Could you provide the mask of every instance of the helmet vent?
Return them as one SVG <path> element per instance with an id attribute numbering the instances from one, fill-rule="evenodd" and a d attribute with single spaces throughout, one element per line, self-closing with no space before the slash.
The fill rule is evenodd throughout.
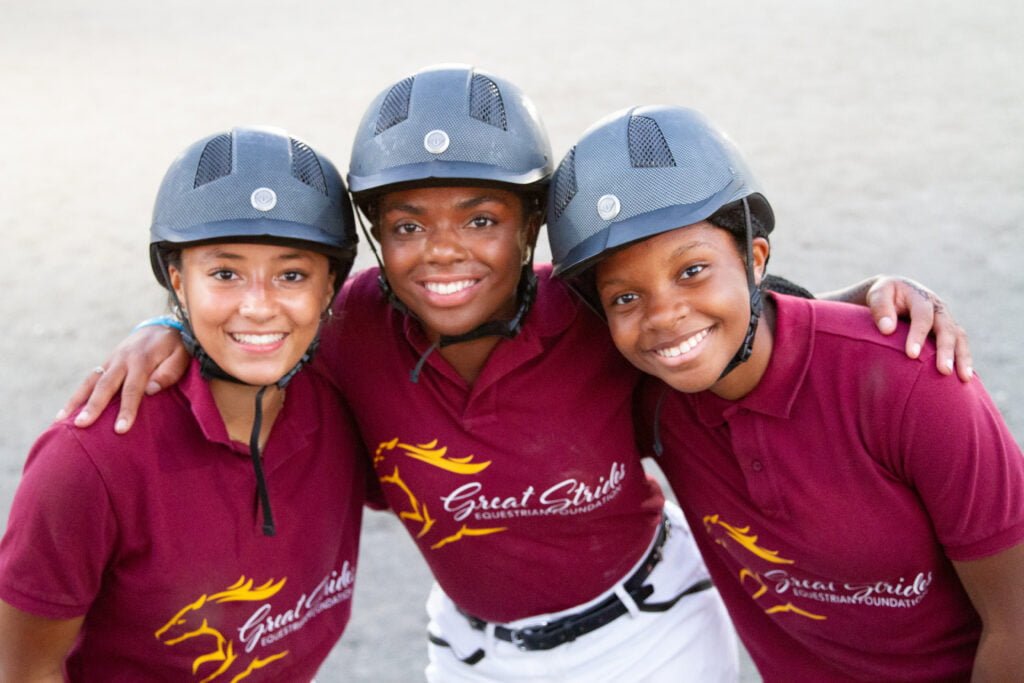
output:
<path id="1" fill-rule="evenodd" d="M 292 156 L 292 175 L 300 181 L 327 196 L 327 182 L 318 158 L 315 152 L 307 144 L 290 137 Z"/>
<path id="2" fill-rule="evenodd" d="M 485 76 L 477 74 L 472 77 L 470 93 L 470 115 L 474 118 L 495 127 L 508 131 L 506 113 L 500 91 L 496 83 Z"/>
<path id="3" fill-rule="evenodd" d="M 560 164 L 555 174 L 553 194 L 553 219 L 558 219 L 565 210 L 577 192 L 577 187 L 575 177 L 575 153 L 576 149 L 574 145 Z"/>
<path id="4" fill-rule="evenodd" d="M 661 130 L 654 119 L 643 116 L 632 116 L 629 121 L 628 134 L 628 141 L 631 165 L 635 168 L 646 168 L 675 167 L 676 163 Z"/>
<path id="5" fill-rule="evenodd" d="M 200 157 L 193 187 L 197 188 L 220 178 L 231 174 L 232 168 L 232 136 L 226 133 L 215 137 L 206 144 Z"/>
<path id="6" fill-rule="evenodd" d="M 414 77 L 407 77 L 393 86 L 384 99 L 375 125 L 375 135 L 378 135 L 408 118 L 410 101 Z"/>

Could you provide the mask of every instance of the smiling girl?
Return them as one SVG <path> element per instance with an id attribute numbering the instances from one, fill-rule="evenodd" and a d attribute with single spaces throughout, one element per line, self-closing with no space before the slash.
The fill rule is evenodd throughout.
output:
<path id="1" fill-rule="evenodd" d="M 570 177 L 576 194 L 568 204 L 553 206 L 549 228 L 557 269 L 603 310 L 616 347 L 633 365 L 661 381 L 648 384 L 643 423 L 653 426 L 652 446 L 687 516 L 710 571 L 743 640 L 766 681 L 827 680 L 1020 680 L 1024 674 L 1024 588 L 1024 457 L 980 382 L 947 382 L 930 367 L 936 350 L 927 343 L 919 363 L 905 358 L 897 342 L 878 335 L 864 309 L 763 292 L 774 215 L 732 143 L 700 114 L 679 107 L 641 107 L 611 116 L 588 130 L 556 173 L 555 190 Z M 638 150 L 639 130 L 650 145 Z"/>
<path id="2" fill-rule="evenodd" d="M 196 142 L 168 170 L 157 198 L 151 232 L 153 272 L 170 293 L 193 358 L 183 381 L 145 406 L 131 435 L 114 437 L 115 404 L 103 412 L 94 426 L 78 431 L 66 420 L 51 427 L 32 448 L 0 548 L 0 677 L 3 681 L 311 680 L 344 629 L 349 617 L 366 480 L 365 458 L 340 400 L 331 388 L 313 374 L 299 372 L 315 349 L 323 320 L 353 261 L 356 238 L 344 186 L 331 163 L 300 141 L 276 129 L 240 128 Z"/>

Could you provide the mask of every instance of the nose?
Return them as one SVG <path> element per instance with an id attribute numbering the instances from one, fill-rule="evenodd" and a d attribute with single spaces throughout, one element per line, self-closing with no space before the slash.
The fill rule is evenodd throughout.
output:
<path id="1" fill-rule="evenodd" d="M 441 264 L 457 263 L 466 259 L 468 251 L 465 245 L 462 241 L 458 230 L 453 228 L 445 228 L 431 231 L 427 247 L 427 258 L 429 262 Z"/>
<path id="2" fill-rule="evenodd" d="M 690 313 L 690 306 L 686 298 L 677 291 L 666 290 L 653 293 L 649 295 L 649 301 L 646 309 L 645 324 L 648 329 L 655 330 L 670 329 Z"/>
<path id="3" fill-rule="evenodd" d="M 259 278 L 247 285 L 239 309 L 240 314 L 255 322 L 263 322 L 272 318 L 276 313 L 276 302 L 269 284 Z"/>

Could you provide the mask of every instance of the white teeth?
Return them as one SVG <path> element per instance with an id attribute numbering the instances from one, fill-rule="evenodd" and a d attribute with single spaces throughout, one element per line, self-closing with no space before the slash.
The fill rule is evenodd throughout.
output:
<path id="1" fill-rule="evenodd" d="M 668 348 L 655 350 L 655 354 L 665 358 L 674 358 L 682 355 L 694 349 L 709 333 L 709 329 L 705 329 L 686 340 L 677 346 Z"/>
<path id="2" fill-rule="evenodd" d="M 245 334 L 233 333 L 231 335 L 234 340 L 244 344 L 255 345 L 268 345 L 276 343 L 282 340 L 286 336 L 282 333 L 264 334 Z"/>
<path id="3" fill-rule="evenodd" d="M 459 281 L 445 283 L 435 282 L 425 282 L 424 287 L 429 291 L 436 294 L 449 295 L 456 293 L 474 285 L 477 280 L 463 280 Z"/>

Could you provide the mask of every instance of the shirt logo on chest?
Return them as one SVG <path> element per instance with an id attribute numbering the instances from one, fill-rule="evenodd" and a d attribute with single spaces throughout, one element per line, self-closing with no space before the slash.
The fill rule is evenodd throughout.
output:
<path id="1" fill-rule="evenodd" d="M 907 580 L 903 577 L 861 582 L 842 581 L 819 577 L 810 577 L 798 570 L 795 561 L 782 556 L 780 552 L 763 547 L 749 525 L 741 527 L 726 522 L 717 514 L 703 516 L 705 531 L 720 545 L 729 550 L 733 558 L 743 564 L 737 575 L 740 583 L 748 588 L 751 597 L 769 614 L 790 614 L 816 621 L 826 620 L 827 616 L 810 610 L 811 603 L 879 608 L 913 608 L 926 597 L 933 579 L 932 572 L 918 571 Z M 799 600 L 806 608 L 793 604 L 795 599 Z"/>
<path id="2" fill-rule="evenodd" d="M 209 639 L 210 651 L 194 660 L 192 670 L 198 678 L 201 667 L 205 667 L 203 683 L 214 680 L 231 670 L 233 675 L 223 680 L 238 681 L 248 677 L 251 673 L 287 656 L 289 650 L 283 650 L 264 657 L 255 656 L 242 658 L 235 650 L 235 643 L 231 638 L 224 636 L 220 630 L 209 625 L 208 619 L 203 617 L 203 608 L 208 605 L 244 601 L 253 602 L 264 601 L 278 593 L 285 584 L 286 578 L 276 582 L 270 580 L 255 588 L 253 580 L 242 576 L 237 582 L 223 591 L 211 594 L 203 594 L 197 600 L 183 608 L 162 627 L 155 632 L 155 637 L 171 647 L 188 640 L 198 638 Z M 216 667 L 209 673 L 209 666 Z"/>
<path id="3" fill-rule="evenodd" d="M 448 447 L 438 447 L 437 438 L 428 443 L 414 445 L 401 442 L 397 438 L 379 444 L 374 454 L 374 468 L 382 465 L 387 456 L 392 454 L 403 455 L 433 467 L 458 476 L 469 476 L 477 474 L 485 470 L 491 465 L 491 461 L 474 462 L 476 456 L 448 457 Z M 392 485 L 401 490 L 408 503 L 408 508 L 404 510 L 394 509 L 401 519 L 420 527 L 415 538 L 425 538 L 432 530 L 436 520 L 432 516 L 426 503 L 420 500 L 402 478 L 398 464 L 396 463 L 389 474 L 379 473 L 379 479 L 382 485 Z M 508 527 L 473 527 L 465 523 L 454 533 L 443 537 L 432 543 L 430 547 L 435 550 L 468 537 L 488 535 L 505 531 Z"/>

